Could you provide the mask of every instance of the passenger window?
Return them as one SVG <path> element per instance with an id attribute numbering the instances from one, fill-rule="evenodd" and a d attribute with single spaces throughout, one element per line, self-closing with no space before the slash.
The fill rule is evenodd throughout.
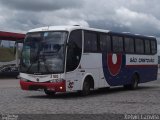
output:
<path id="1" fill-rule="evenodd" d="M 144 54 L 144 43 L 142 39 L 135 39 L 135 43 L 136 53 L 139 54 Z"/>
<path id="2" fill-rule="evenodd" d="M 152 54 L 155 54 L 157 51 L 156 41 L 153 41 L 152 39 L 151 44 L 151 50 Z"/>
<path id="3" fill-rule="evenodd" d="M 98 39 L 97 38 L 97 34 L 93 32 L 85 31 L 84 34 L 84 52 L 88 53 L 93 52 L 97 52 L 98 51 L 97 47 L 97 43 Z"/>
<path id="4" fill-rule="evenodd" d="M 145 54 L 150 54 L 151 53 L 150 46 L 150 41 L 149 40 L 145 40 Z"/>
<path id="5" fill-rule="evenodd" d="M 102 52 L 110 52 L 111 50 L 111 37 L 109 35 L 101 34 L 100 37 L 100 48 Z"/>
<path id="6" fill-rule="evenodd" d="M 66 71 L 69 72 L 67 71 L 72 71 L 76 69 L 78 66 L 81 58 L 82 48 L 82 31 L 80 30 L 74 30 L 76 31 L 72 31 L 70 35 L 68 43 L 67 58 Z"/>
<path id="7" fill-rule="evenodd" d="M 113 52 L 123 52 L 123 38 L 122 37 L 114 36 L 112 38 L 113 48 Z"/>
<path id="8" fill-rule="evenodd" d="M 124 40 L 125 44 L 125 52 L 128 53 L 134 53 L 134 39 L 132 38 L 127 38 L 127 36 Z"/>

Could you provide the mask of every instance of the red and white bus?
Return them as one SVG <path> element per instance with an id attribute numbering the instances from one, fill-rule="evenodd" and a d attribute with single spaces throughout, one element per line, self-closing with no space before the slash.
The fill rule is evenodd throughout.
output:
<path id="1" fill-rule="evenodd" d="M 53 95 L 57 92 L 64 92 L 81 91 L 82 94 L 85 95 L 89 94 L 91 89 L 95 89 L 113 86 L 118 86 L 123 85 L 124 87 L 133 89 L 137 88 L 138 84 L 155 80 L 157 80 L 158 59 L 157 58 L 157 42 L 155 37 L 145 36 L 127 33 L 116 33 L 111 31 L 84 27 L 80 26 L 51 26 L 49 27 L 44 27 L 30 30 L 26 35 L 24 43 L 21 57 L 20 68 L 20 85 L 23 90 L 44 90 L 47 95 Z"/>

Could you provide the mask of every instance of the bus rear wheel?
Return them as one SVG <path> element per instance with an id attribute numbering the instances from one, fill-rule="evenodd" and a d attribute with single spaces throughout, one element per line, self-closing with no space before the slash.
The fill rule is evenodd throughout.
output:
<path id="1" fill-rule="evenodd" d="M 45 89 L 44 91 L 46 95 L 50 96 L 54 96 L 55 94 L 55 92 L 53 91 L 47 90 Z"/>
<path id="2" fill-rule="evenodd" d="M 131 83 L 132 81 L 132 83 L 128 85 L 124 85 L 124 88 L 133 90 L 138 88 L 138 84 L 139 80 L 138 75 L 134 74 L 136 75 L 133 75 Z"/>

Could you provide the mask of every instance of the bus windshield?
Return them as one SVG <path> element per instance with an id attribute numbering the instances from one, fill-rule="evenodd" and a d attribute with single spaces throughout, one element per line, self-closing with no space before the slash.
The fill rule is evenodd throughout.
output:
<path id="1" fill-rule="evenodd" d="M 67 38 L 67 32 L 63 31 L 52 31 L 48 32 L 44 32 L 28 33 L 26 36 L 24 43 L 21 57 L 20 68 L 20 72 L 24 73 L 35 74 L 42 74 L 59 73 L 63 73 L 64 71 L 64 63 L 65 49 L 65 45 Z"/>

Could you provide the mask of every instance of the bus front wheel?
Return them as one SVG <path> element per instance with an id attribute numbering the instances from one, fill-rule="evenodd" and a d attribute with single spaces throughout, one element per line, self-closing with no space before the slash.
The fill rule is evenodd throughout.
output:
<path id="1" fill-rule="evenodd" d="M 81 95 L 84 96 L 91 94 L 90 93 L 91 86 L 89 80 L 85 80 L 83 84 L 83 90 L 82 88 Z"/>
<path id="2" fill-rule="evenodd" d="M 44 91 L 46 95 L 50 96 L 54 96 L 55 94 L 55 92 L 53 91 L 47 90 L 45 89 Z"/>

